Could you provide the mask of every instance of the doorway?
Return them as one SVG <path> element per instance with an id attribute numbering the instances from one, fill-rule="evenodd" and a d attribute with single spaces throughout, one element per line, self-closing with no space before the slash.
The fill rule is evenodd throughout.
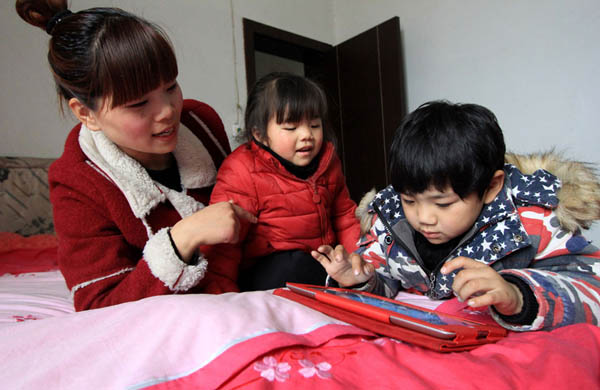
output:
<path id="1" fill-rule="evenodd" d="M 363 195 L 372 188 L 381 189 L 389 184 L 387 154 L 394 132 L 407 112 L 399 18 L 395 17 L 339 44 L 334 46 L 247 19 L 243 19 L 247 87 L 249 91 L 260 77 L 272 71 L 284 71 L 308 77 L 320 83 L 327 94 L 331 121 L 337 141 L 337 150 L 343 165 L 347 183 L 352 199 L 359 202 Z"/>

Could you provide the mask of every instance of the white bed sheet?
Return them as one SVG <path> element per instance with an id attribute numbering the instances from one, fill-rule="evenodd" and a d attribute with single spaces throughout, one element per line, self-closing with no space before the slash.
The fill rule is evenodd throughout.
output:
<path id="1" fill-rule="evenodd" d="M 0 324 L 28 321 L 60 316 L 75 312 L 70 292 L 59 270 L 45 272 L 25 273 L 16 275 L 6 274 L 0 276 Z"/>

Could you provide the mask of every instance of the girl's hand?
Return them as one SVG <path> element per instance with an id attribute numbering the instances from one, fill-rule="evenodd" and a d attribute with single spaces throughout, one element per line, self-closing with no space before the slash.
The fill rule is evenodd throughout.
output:
<path id="1" fill-rule="evenodd" d="M 237 205 L 232 201 L 212 204 L 181 220 L 174 225 L 171 229 L 171 236 L 179 252 L 184 260 L 191 257 L 196 249 L 201 245 L 210 245 L 224 243 L 237 243 L 239 239 L 240 220 L 244 220 L 252 223 L 257 223 L 257 218 L 241 207 Z"/>
<path id="2" fill-rule="evenodd" d="M 515 285 L 506 281 L 499 273 L 489 266 L 466 257 L 458 257 L 449 261 L 442 267 L 441 272 L 447 274 L 457 269 L 463 268 L 455 276 L 452 288 L 456 296 L 463 301 L 468 300 L 468 305 L 472 307 L 479 307 L 493 305 L 498 312 L 504 315 L 513 315 L 521 312 L 523 304 L 523 298 L 519 288 Z"/>
<path id="3" fill-rule="evenodd" d="M 340 287 L 346 287 L 365 282 L 369 280 L 374 275 L 374 269 L 373 265 L 364 261 L 358 254 L 354 253 L 348 254 L 342 245 L 338 245 L 335 249 L 328 245 L 324 245 L 319 247 L 317 251 L 312 251 L 311 254 L 324 267 L 326 271 L 333 279 L 337 281 Z"/>

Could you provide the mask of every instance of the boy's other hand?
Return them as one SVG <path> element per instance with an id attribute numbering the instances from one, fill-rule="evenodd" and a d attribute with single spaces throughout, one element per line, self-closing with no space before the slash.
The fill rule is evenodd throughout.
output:
<path id="1" fill-rule="evenodd" d="M 515 285 L 506 281 L 499 273 L 489 266 L 466 257 L 458 257 L 449 261 L 442 267 L 441 272 L 447 274 L 462 268 L 456 275 L 452 287 L 455 295 L 462 301 L 467 301 L 467 304 L 472 307 L 479 307 L 493 305 L 498 312 L 504 315 L 513 315 L 521 312 L 523 303 L 523 298 L 519 288 Z"/>
<path id="2" fill-rule="evenodd" d="M 333 279 L 337 281 L 340 287 L 347 287 L 368 281 L 374 273 L 374 269 L 373 265 L 364 261 L 358 254 L 354 253 L 349 254 L 342 245 L 338 245 L 335 249 L 328 245 L 322 245 L 317 250 L 310 253 L 324 267 L 326 271 Z"/>

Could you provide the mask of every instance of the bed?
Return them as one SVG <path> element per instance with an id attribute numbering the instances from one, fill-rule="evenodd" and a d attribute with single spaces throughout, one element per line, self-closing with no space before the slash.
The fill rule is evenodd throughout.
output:
<path id="1" fill-rule="evenodd" d="M 530 389 L 600 389 L 600 328 L 585 324 L 572 325 L 549 332 L 511 333 L 503 340 L 465 352 L 440 353 L 378 335 L 332 318 L 268 291 L 217 295 L 178 295 L 154 297 L 101 309 L 74 312 L 70 293 L 57 267 L 56 240 L 52 228 L 51 208 L 48 200 L 47 171 L 51 159 L 17 158 L 0 158 L 0 365 L 0 382 L 3 388 L 26 389 L 139 388 L 168 389 L 311 389 L 437 389 L 441 388 Z M 490 321 L 486 311 L 469 311 L 456 300 L 438 302 L 402 293 L 396 298 L 437 310 Z"/>

